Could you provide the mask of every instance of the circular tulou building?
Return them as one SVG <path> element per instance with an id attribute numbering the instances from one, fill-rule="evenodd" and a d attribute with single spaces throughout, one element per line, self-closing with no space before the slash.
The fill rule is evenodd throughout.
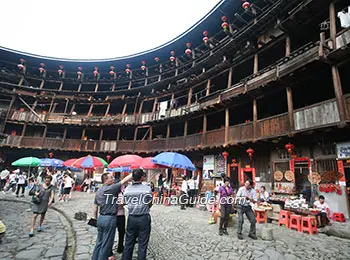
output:
<path id="1" fill-rule="evenodd" d="M 308 179 L 309 174 L 314 172 L 321 175 L 336 172 L 340 177 L 325 184 L 336 186 L 336 192 L 327 192 L 327 200 L 332 202 L 333 211 L 346 211 L 349 201 L 346 187 L 350 180 L 350 139 L 349 132 L 350 110 L 350 25 L 339 14 L 348 14 L 348 1 L 318 0 L 258 0 L 242 1 L 237 0 L 220 2 L 198 23 L 174 40 L 158 48 L 123 58 L 96 60 L 75 60 L 52 58 L 29 54 L 4 48 L 0 48 L 0 155 L 3 161 L 12 161 L 24 156 L 46 157 L 50 153 L 61 159 L 74 158 L 88 154 L 111 158 L 127 153 L 151 156 L 164 151 L 177 151 L 190 157 L 203 176 L 203 190 L 210 189 L 215 185 L 216 178 L 226 173 L 237 187 L 247 179 L 253 179 L 257 187 L 263 185 L 276 194 L 276 199 L 283 199 L 295 193 L 306 193 L 311 185 Z"/>

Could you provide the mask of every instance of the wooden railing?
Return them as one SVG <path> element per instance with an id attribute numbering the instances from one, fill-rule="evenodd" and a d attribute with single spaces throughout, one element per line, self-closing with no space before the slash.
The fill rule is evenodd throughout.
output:
<path id="1" fill-rule="evenodd" d="M 21 140 L 20 146 L 23 147 L 37 148 L 41 148 L 43 143 L 43 138 L 39 137 L 33 137 L 23 136 Z"/>
<path id="2" fill-rule="evenodd" d="M 118 141 L 118 151 L 129 152 L 133 152 L 134 150 L 134 141 L 130 141 L 129 140 L 125 141 Z"/>
<path id="3" fill-rule="evenodd" d="M 206 133 L 206 138 L 205 145 L 210 147 L 217 146 L 221 146 L 225 141 L 225 128 L 221 128 L 223 129 L 220 129 L 209 131 Z"/>
<path id="4" fill-rule="evenodd" d="M 61 149 L 63 146 L 63 139 L 51 138 L 45 138 L 43 144 L 43 148 L 50 149 Z"/>
<path id="5" fill-rule="evenodd" d="M 202 142 L 202 134 L 194 134 L 186 136 L 185 143 L 185 147 L 188 148 L 194 148 L 200 146 Z"/>
<path id="6" fill-rule="evenodd" d="M 239 143 L 244 142 L 251 141 L 254 139 L 253 124 L 252 122 L 248 123 L 229 127 L 229 136 L 228 141 L 231 143 Z"/>
<path id="7" fill-rule="evenodd" d="M 168 143 L 168 149 L 173 150 L 184 150 L 185 144 L 185 139 L 182 135 L 181 137 L 177 137 L 169 138 Z"/>
<path id="8" fill-rule="evenodd" d="M 348 120 L 350 120 L 350 94 L 346 95 L 344 97 L 344 103 L 346 111 L 347 119 Z"/>
<path id="9" fill-rule="evenodd" d="M 256 128 L 255 139 L 259 139 L 276 136 L 279 136 L 287 134 L 290 130 L 290 126 L 288 117 L 288 113 L 283 114 L 275 116 L 257 121 L 256 126 Z"/>
<path id="10" fill-rule="evenodd" d="M 164 151 L 166 148 L 166 139 L 155 139 L 151 141 L 149 145 L 150 151 L 154 151 L 155 152 L 160 151 Z"/>

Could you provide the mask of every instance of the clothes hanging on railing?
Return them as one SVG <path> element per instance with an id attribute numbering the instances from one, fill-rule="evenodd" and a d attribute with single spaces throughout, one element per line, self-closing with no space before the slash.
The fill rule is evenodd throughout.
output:
<path id="1" fill-rule="evenodd" d="M 162 101 L 164 102 L 160 102 L 160 108 L 159 115 L 162 119 L 162 117 L 166 117 L 166 113 L 168 106 L 168 101 Z"/>
<path id="2" fill-rule="evenodd" d="M 348 8 L 348 12 L 345 12 L 345 9 L 337 14 L 338 18 L 340 19 L 341 25 L 342 28 L 346 28 L 350 27 L 350 5 Z"/>

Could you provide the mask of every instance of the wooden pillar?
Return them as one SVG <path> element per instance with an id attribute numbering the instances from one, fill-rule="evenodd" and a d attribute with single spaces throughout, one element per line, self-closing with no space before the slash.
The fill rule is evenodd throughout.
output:
<path id="1" fill-rule="evenodd" d="M 97 92 L 98 90 L 98 88 L 99 86 L 97 82 L 95 88 L 94 92 Z"/>
<path id="2" fill-rule="evenodd" d="M 103 136 L 104 131 L 102 127 L 100 130 L 99 142 L 100 141 L 102 141 L 103 137 Z"/>
<path id="3" fill-rule="evenodd" d="M 105 114 L 105 118 L 106 117 L 108 116 L 111 104 L 109 103 L 108 103 Z"/>
<path id="4" fill-rule="evenodd" d="M 144 102 L 145 101 L 142 101 L 139 108 L 138 114 L 141 115 Z"/>
<path id="5" fill-rule="evenodd" d="M 134 137 L 134 141 L 138 140 L 137 139 L 138 129 L 138 127 L 135 128 Z"/>
<path id="6" fill-rule="evenodd" d="M 92 112 L 93 106 L 95 105 L 91 104 L 88 112 L 87 116 L 90 116 Z"/>
<path id="7" fill-rule="evenodd" d="M 229 69 L 228 80 L 227 88 L 230 88 L 232 86 L 232 82 L 233 68 L 232 67 Z"/>
<path id="8" fill-rule="evenodd" d="M 83 127 L 82 132 L 81 140 L 84 140 L 86 131 L 85 127 L 84 129 Z"/>
<path id="9" fill-rule="evenodd" d="M 129 80 L 128 89 L 131 89 L 132 85 L 132 82 L 130 81 Z"/>
<path id="10" fill-rule="evenodd" d="M 253 126 L 254 140 L 256 136 L 256 126 L 258 117 L 257 114 L 257 101 L 255 98 L 253 101 Z"/>
<path id="11" fill-rule="evenodd" d="M 149 131 L 149 140 L 152 140 L 153 136 L 153 128 L 154 127 L 150 126 Z"/>
<path id="12" fill-rule="evenodd" d="M 67 134 L 67 128 L 64 129 L 63 138 L 63 142 L 66 138 Z"/>
<path id="13" fill-rule="evenodd" d="M 170 132 L 171 128 L 170 130 L 170 124 L 167 125 L 166 140 L 166 148 L 169 149 L 169 144 Z"/>
<path id="14" fill-rule="evenodd" d="M 61 91 L 63 88 L 63 82 L 60 83 L 59 91 Z"/>
<path id="15" fill-rule="evenodd" d="M 24 77 L 22 76 L 18 84 L 18 86 L 22 86 L 24 79 Z"/>
<path id="16" fill-rule="evenodd" d="M 337 49 L 336 48 L 336 16 L 334 2 L 331 2 L 329 6 L 329 11 L 330 29 L 330 39 L 332 40 L 333 46 L 333 50 Z"/>
<path id="17" fill-rule="evenodd" d="M 67 112 L 69 101 L 69 99 L 66 99 L 66 103 L 64 111 L 64 114 L 68 113 Z"/>
<path id="18" fill-rule="evenodd" d="M 42 89 L 44 85 L 44 80 L 42 80 L 40 84 L 39 89 Z"/>
<path id="19" fill-rule="evenodd" d="M 294 110 L 293 106 L 292 91 L 290 87 L 288 87 L 286 88 L 287 96 L 288 112 L 290 128 L 292 132 L 294 129 L 294 115 L 293 110 Z"/>
<path id="20" fill-rule="evenodd" d="M 332 66 L 332 74 L 334 90 L 337 104 L 339 113 L 340 120 L 343 121 L 341 122 L 345 121 L 346 117 L 343 100 L 343 96 L 341 83 L 339 73 L 337 66 L 333 65 Z"/>
<path id="21" fill-rule="evenodd" d="M 210 93 L 210 86 L 211 82 L 210 78 L 207 82 L 206 91 L 206 95 L 207 97 Z"/>
<path id="22" fill-rule="evenodd" d="M 207 117 L 205 113 L 203 116 L 203 131 L 202 140 L 202 144 L 205 144 L 206 140 L 207 124 Z"/>
<path id="23" fill-rule="evenodd" d="M 184 137 L 186 137 L 188 133 L 188 121 L 187 119 L 184 123 Z"/>
<path id="24" fill-rule="evenodd" d="M 125 103 L 123 107 L 122 113 L 122 117 L 125 116 L 126 111 L 127 107 L 127 103 Z"/>
<path id="25" fill-rule="evenodd" d="M 24 123 L 22 130 L 21 136 L 23 137 L 25 134 L 26 129 L 27 127 L 27 123 Z"/>
<path id="26" fill-rule="evenodd" d="M 191 104 L 191 102 L 193 90 L 194 89 L 190 88 L 188 94 L 187 106 L 190 106 Z"/>
<path id="27" fill-rule="evenodd" d="M 0 133 L 4 133 L 7 121 L 10 115 L 14 102 L 15 102 L 16 96 L 12 96 L 12 98 L 9 105 L 6 115 L 4 122 L 2 126 L 1 131 Z"/>
<path id="28" fill-rule="evenodd" d="M 118 128 L 117 131 L 117 142 L 120 138 L 120 128 Z"/>
<path id="29" fill-rule="evenodd" d="M 47 125 L 45 125 L 43 134 L 42 138 L 42 142 L 41 146 L 43 147 L 44 145 L 44 141 L 46 137 L 47 133 Z"/>
<path id="30" fill-rule="evenodd" d="M 257 52 L 254 56 L 254 63 L 253 74 L 257 74 L 258 72 L 258 55 Z"/>
<path id="31" fill-rule="evenodd" d="M 285 56 L 288 57 L 290 56 L 291 52 L 291 43 L 290 38 L 288 35 L 286 38 L 286 43 Z"/>
<path id="32" fill-rule="evenodd" d="M 78 91 L 79 93 L 81 90 L 82 84 L 79 84 Z"/>
<path id="33" fill-rule="evenodd" d="M 229 137 L 229 108 L 226 108 L 225 111 L 225 145 L 229 144 L 228 143 Z"/>
<path id="34" fill-rule="evenodd" d="M 112 87 L 111 91 L 114 91 L 115 89 L 115 84 L 113 84 Z"/>

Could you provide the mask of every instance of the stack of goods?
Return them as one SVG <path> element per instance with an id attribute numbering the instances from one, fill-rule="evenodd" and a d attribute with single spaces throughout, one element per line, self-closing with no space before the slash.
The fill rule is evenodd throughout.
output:
<path id="1" fill-rule="evenodd" d="M 339 195 L 342 195 L 342 190 L 340 185 L 338 184 L 337 183 L 342 175 L 342 174 L 339 173 L 333 170 L 334 171 L 328 171 L 322 174 L 322 176 L 320 176 L 320 183 L 322 180 L 322 182 L 319 186 L 319 190 L 320 192 L 331 193 L 335 192 L 336 193 Z"/>
<path id="2" fill-rule="evenodd" d="M 307 204 L 305 199 L 301 198 L 297 199 L 287 199 L 285 202 L 285 208 L 288 208 L 300 210 L 308 210 L 308 204 Z"/>

